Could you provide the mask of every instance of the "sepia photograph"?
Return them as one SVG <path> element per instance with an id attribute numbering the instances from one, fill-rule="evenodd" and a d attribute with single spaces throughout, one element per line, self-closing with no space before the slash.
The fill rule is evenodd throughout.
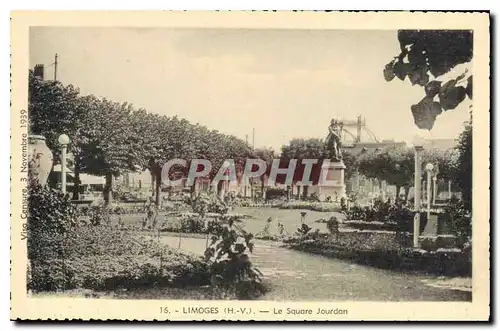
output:
<path id="1" fill-rule="evenodd" d="M 489 74 L 476 64 L 489 62 L 489 58 L 474 52 L 489 36 L 471 26 L 441 28 L 393 26 L 380 28 L 228 27 L 87 25 L 27 25 L 27 52 L 13 84 L 22 87 L 21 108 L 11 108 L 19 116 L 16 166 L 19 210 L 10 220 L 19 225 L 23 275 L 23 300 L 91 300 L 93 305 L 110 302 L 191 302 L 158 306 L 158 313 L 169 319 L 172 313 L 208 318 L 217 314 L 234 315 L 274 314 L 274 318 L 349 318 L 350 310 L 339 302 L 402 303 L 461 303 L 471 305 L 476 300 L 477 272 L 489 278 L 488 233 L 475 234 L 489 229 L 489 209 L 476 212 L 478 193 L 481 204 L 489 203 L 489 191 L 479 191 L 473 169 L 489 169 L 489 155 L 476 150 L 478 138 L 487 148 L 489 136 L 476 137 L 478 115 L 481 131 L 489 135 L 489 89 L 482 91 L 483 104 L 476 103 L 476 76 L 483 85 Z M 221 309 L 218 301 L 261 303 L 259 309 L 230 304 Z M 484 257 L 482 271 L 475 270 L 477 253 Z M 483 187 L 489 188 L 489 174 L 482 172 Z M 475 16 L 488 27 L 488 13 Z M 271 302 L 296 304 L 275 309 Z"/>

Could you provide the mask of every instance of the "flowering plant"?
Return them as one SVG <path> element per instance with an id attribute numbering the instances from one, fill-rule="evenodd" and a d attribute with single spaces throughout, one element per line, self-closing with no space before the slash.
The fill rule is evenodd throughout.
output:
<path id="1" fill-rule="evenodd" d="M 229 217 L 219 221 L 217 226 L 212 227 L 212 234 L 211 241 L 205 252 L 205 258 L 210 263 L 211 283 L 216 288 L 225 291 L 234 291 L 239 298 L 247 298 L 262 294 L 264 290 L 261 278 L 262 274 L 258 269 L 253 266 L 249 258 L 248 253 L 252 253 L 254 244 L 252 243 L 253 235 L 245 231 L 236 225 L 234 218 Z"/>

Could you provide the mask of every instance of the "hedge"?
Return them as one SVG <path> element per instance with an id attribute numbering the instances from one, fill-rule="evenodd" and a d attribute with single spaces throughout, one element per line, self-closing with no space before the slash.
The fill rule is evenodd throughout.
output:
<path id="1" fill-rule="evenodd" d="M 346 240 L 340 237 L 336 239 L 335 236 L 311 233 L 305 236 L 292 238 L 285 241 L 288 248 L 311 253 L 335 258 L 348 260 L 357 263 L 388 269 L 407 271 L 421 271 L 434 274 L 459 276 L 470 276 L 472 272 L 472 265 L 469 253 L 454 249 L 445 250 L 443 249 L 431 252 L 409 248 L 404 243 L 408 238 L 399 238 L 394 235 L 394 240 L 383 244 L 387 237 L 382 235 L 378 240 L 368 240 L 362 237 L 353 240 L 354 236 L 359 236 L 359 233 L 355 233 Z M 402 244 L 397 244 L 400 239 Z"/>

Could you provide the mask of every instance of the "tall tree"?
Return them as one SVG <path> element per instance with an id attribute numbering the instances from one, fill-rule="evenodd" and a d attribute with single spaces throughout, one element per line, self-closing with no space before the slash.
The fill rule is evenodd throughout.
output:
<path id="1" fill-rule="evenodd" d="M 472 150 L 472 119 L 465 127 L 459 138 L 457 149 L 459 153 L 456 167 L 455 180 L 458 184 L 461 190 L 465 210 L 471 211 L 472 210 L 473 170 L 472 165 L 473 161 Z"/>
<path id="2" fill-rule="evenodd" d="M 275 157 L 275 153 L 273 149 L 269 148 L 261 148 L 255 150 L 255 157 L 265 162 L 266 166 L 266 172 L 260 177 L 261 185 L 261 190 L 262 198 L 265 199 L 266 197 L 266 181 L 269 175 L 270 169 L 272 164 Z"/>
<path id="3" fill-rule="evenodd" d="M 88 131 L 89 111 L 85 98 L 81 98 L 79 94 L 79 89 L 71 85 L 65 86 L 58 81 L 44 81 L 37 77 L 30 71 L 29 76 L 28 104 L 29 114 L 30 133 L 45 136 L 48 147 L 53 151 L 55 162 L 60 162 L 60 153 L 61 147 L 58 142 L 59 135 L 66 134 L 70 137 L 70 143 L 67 150 L 74 156 L 74 164 L 75 180 L 73 190 L 73 199 L 78 199 L 79 187 L 79 176 L 81 164 L 82 151 L 88 140 L 87 137 L 90 132 Z"/>
<path id="4" fill-rule="evenodd" d="M 192 159 L 197 157 L 196 153 L 195 144 L 199 137 L 193 125 L 186 120 L 175 117 L 170 118 L 165 116 L 153 116 L 150 120 L 153 125 L 154 130 L 148 133 L 148 140 L 152 147 L 148 149 L 152 152 L 147 156 L 147 168 L 152 172 L 155 183 L 155 202 L 159 206 L 162 185 L 161 178 L 161 171 L 164 164 L 168 161 L 172 159 L 178 158 L 187 160 L 188 162 Z M 182 170 L 186 175 L 189 168 L 182 168 L 174 167 L 171 172 Z"/>
<path id="5" fill-rule="evenodd" d="M 444 184 L 450 181 L 454 182 L 455 178 L 456 169 L 458 156 L 456 149 L 442 149 L 433 148 L 429 149 L 424 149 L 422 159 L 422 166 L 425 167 L 425 165 L 429 163 L 435 166 L 431 175 L 437 179 L 436 183 L 435 194 L 438 195 L 439 194 L 438 189 L 440 187 L 439 182 Z"/>
<path id="6" fill-rule="evenodd" d="M 307 159 L 318 159 L 318 163 L 313 166 L 313 170 L 311 171 L 311 175 L 313 182 L 317 181 L 322 161 L 329 153 L 325 150 L 325 146 L 323 140 L 315 138 L 304 139 L 302 138 L 295 138 L 290 141 L 289 144 L 282 146 L 282 153 L 281 158 L 286 163 L 293 159 L 297 159 L 297 164 L 292 183 L 292 188 L 297 182 L 302 180 L 305 165 L 302 164 L 302 160 Z M 296 197 L 300 199 L 300 188 L 298 188 Z M 307 196 L 307 185 L 304 189 L 303 195 Z"/>
<path id="7" fill-rule="evenodd" d="M 106 204 L 110 203 L 112 196 L 112 183 L 115 176 L 127 171 L 135 171 L 137 167 L 142 161 L 141 149 L 137 149 L 137 142 L 140 140 L 134 137 L 133 123 L 135 123 L 134 116 L 134 111 L 131 105 L 124 103 L 121 104 L 104 99 L 93 99 L 88 108 L 91 115 L 86 131 L 89 136 L 88 142 L 85 147 L 85 157 L 83 160 L 86 172 L 96 175 L 105 176 L 106 180 L 104 191 L 104 199 Z"/>
<path id="8" fill-rule="evenodd" d="M 405 199 L 407 199 L 410 186 L 411 186 L 414 180 L 414 153 L 410 148 L 389 147 L 381 150 L 366 153 L 361 155 L 358 162 L 358 168 L 361 174 L 367 177 L 385 181 L 391 185 L 395 185 L 397 193 L 396 199 L 399 199 L 399 194 L 401 187 L 405 187 Z"/>
<path id="9" fill-rule="evenodd" d="M 449 72 L 458 65 L 470 62 L 473 56 L 473 32 L 469 30 L 398 30 L 398 36 L 401 52 L 389 63 L 385 67 L 383 71 L 386 80 L 390 81 L 397 77 L 403 81 L 407 77 L 413 85 L 418 85 L 424 87 L 425 97 L 411 108 L 415 123 L 420 129 L 432 130 L 436 117 L 444 111 L 454 109 L 467 97 L 472 100 L 472 75 L 466 71 L 452 79 L 443 80 L 443 76 Z"/>
<path id="10" fill-rule="evenodd" d="M 357 156 L 350 152 L 343 149 L 342 154 L 342 159 L 346 167 L 345 172 L 345 178 L 347 179 L 351 178 L 353 174 L 357 172 Z"/>

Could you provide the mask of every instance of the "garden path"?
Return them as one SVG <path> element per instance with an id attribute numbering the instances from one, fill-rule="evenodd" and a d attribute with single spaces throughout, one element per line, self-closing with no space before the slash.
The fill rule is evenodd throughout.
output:
<path id="1" fill-rule="evenodd" d="M 429 285 L 435 283 L 439 278 L 410 273 L 405 273 L 389 270 L 385 270 L 303 252 L 288 249 L 281 247 L 275 242 L 255 240 L 254 253 L 250 255 L 253 263 L 264 275 L 265 280 L 270 283 L 271 289 L 262 299 L 277 301 L 337 301 L 348 300 L 371 301 L 460 301 L 471 300 L 471 292 Z M 205 239 L 185 237 L 181 241 L 181 249 L 197 254 L 203 254 L 206 243 Z M 161 236 L 161 241 L 177 249 L 179 241 L 178 237 Z"/>

